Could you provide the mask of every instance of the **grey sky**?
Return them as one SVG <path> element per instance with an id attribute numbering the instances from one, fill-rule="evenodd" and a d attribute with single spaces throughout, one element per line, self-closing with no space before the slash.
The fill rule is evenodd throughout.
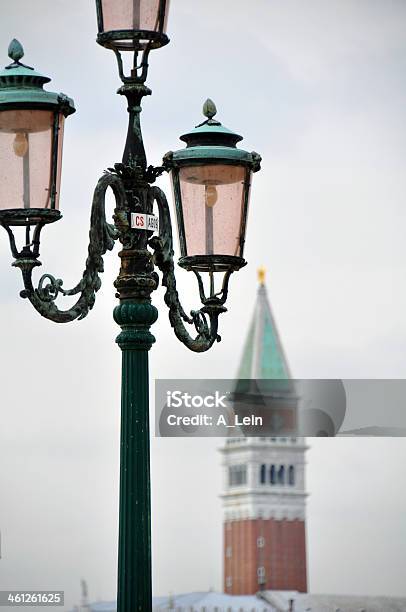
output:
<path id="1" fill-rule="evenodd" d="M 151 353 L 151 375 L 163 377 L 228 377 L 234 375 L 255 298 L 257 265 L 267 266 L 269 295 L 293 373 L 297 377 L 404 377 L 406 372 L 405 207 L 405 123 L 406 3 L 394 0 L 297 0 L 222 0 L 173 0 L 169 24 L 170 46 L 151 54 L 149 83 L 154 95 L 144 102 L 143 129 L 151 163 L 158 163 L 166 151 L 178 147 L 178 136 L 200 121 L 201 106 L 207 95 L 215 99 L 223 123 L 246 137 L 242 146 L 259 151 L 264 159 L 262 172 L 255 176 L 249 221 L 246 255 L 250 265 L 232 279 L 228 313 L 221 322 L 222 342 L 207 355 L 192 355 L 173 337 L 162 302 L 162 291 L 153 299 L 162 309 L 155 331 L 157 343 Z M 118 331 L 110 315 L 115 302 L 112 282 L 117 272 L 117 258 L 110 255 L 94 311 L 84 321 L 60 327 L 41 319 L 18 295 L 22 285 L 17 270 L 13 270 L 4 231 L 0 245 L 1 269 L 1 328 L 0 526 L 3 536 L 3 557 L 0 563 L 1 588 L 65 588 L 68 605 L 78 600 L 80 577 L 88 579 L 91 597 L 109 599 L 115 595 L 117 526 L 120 354 L 113 341 Z M 26 62 L 54 78 L 49 87 L 73 96 L 79 112 L 67 121 L 61 204 L 64 220 L 43 232 L 43 270 L 64 278 L 67 288 L 81 276 L 87 245 L 88 219 L 93 188 L 103 169 L 120 160 L 126 127 L 125 103 L 115 92 L 119 84 L 113 54 L 95 45 L 96 21 L 93 1 L 1 0 L 0 47 L 1 65 L 7 64 L 7 45 L 14 36 L 26 46 Z M 317 592 L 406 595 L 403 572 L 406 547 L 405 440 L 339 439 L 312 441 L 308 457 L 308 542 L 310 590 Z M 152 439 L 154 592 L 160 594 L 221 586 L 220 459 L 216 440 Z M 199 303 L 193 280 L 179 271 L 180 286 L 187 308 Z"/>

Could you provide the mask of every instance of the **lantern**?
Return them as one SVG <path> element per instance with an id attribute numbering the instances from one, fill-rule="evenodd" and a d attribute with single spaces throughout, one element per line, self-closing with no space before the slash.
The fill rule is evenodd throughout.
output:
<path id="1" fill-rule="evenodd" d="M 180 138 L 188 145 L 185 149 L 169 153 L 165 159 L 165 164 L 171 172 L 181 256 L 179 265 L 189 270 L 214 272 L 219 271 L 237 270 L 246 264 L 243 255 L 252 172 L 260 169 L 260 156 L 255 153 L 249 153 L 236 147 L 237 142 L 241 141 L 242 137 L 226 128 L 219 122 L 213 118 L 216 114 L 216 108 L 212 100 L 207 100 L 203 108 L 207 120 Z"/>
<path id="2" fill-rule="evenodd" d="M 96 0 L 98 23 L 98 33 L 97 42 L 103 46 L 119 51 L 128 51 L 161 47 L 169 42 L 166 32 L 167 21 L 169 6 L 169 0 Z"/>
<path id="3" fill-rule="evenodd" d="M 0 221 L 10 225 L 27 225 L 39 222 L 45 223 L 55 221 L 60 217 L 59 209 L 59 195 L 61 172 L 64 118 L 75 111 L 72 99 L 62 95 L 45 91 L 42 86 L 51 80 L 20 62 L 24 54 L 21 44 L 15 40 L 9 45 L 9 56 L 14 62 L 0 72 Z"/>

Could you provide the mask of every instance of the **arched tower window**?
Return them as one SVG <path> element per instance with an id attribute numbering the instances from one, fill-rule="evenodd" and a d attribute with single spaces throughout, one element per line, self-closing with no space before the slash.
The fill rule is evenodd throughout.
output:
<path id="1" fill-rule="evenodd" d="M 288 477 L 289 485 L 292 485 L 292 487 L 295 483 L 295 475 L 294 466 L 290 465 L 292 466 L 289 466 L 289 472 Z"/>
<path id="2" fill-rule="evenodd" d="M 245 485 L 247 481 L 247 469 L 246 465 L 235 465 L 229 467 L 229 486 L 238 486 Z"/>
<path id="3" fill-rule="evenodd" d="M 283 465 L 279 467 L 278 474 L 278 484 L 283 485 L 285 484 L 285 469 Z"/>
<path id="4" fill-rule="evenodd" d="M 261 484 L 265 484 L 266 482 L 266 465 L 264 464 L 262 464 L 260 468 L 260 482 Z"/>
<path id="5" fill-rule="evenodd" d="M 276 485 L 276 472 L 275 465 L 271 465 L 269 475 L 270 484 L 274 485 L 275 483 Z"/>

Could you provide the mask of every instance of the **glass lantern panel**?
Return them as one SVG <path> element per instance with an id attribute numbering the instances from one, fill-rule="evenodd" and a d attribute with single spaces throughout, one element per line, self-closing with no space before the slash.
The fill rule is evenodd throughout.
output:
<path id="1" fill-rule="evenodd" d="M 65 118 L 63 114 L 59 114 L 58 123 L 59 130 L 58 131 L 58 137 L 57 158 L 56 181 L 55 190 L 56 188 L 55 203 L 55 209 L 59 209 L 60 193 L 61 180 L 62 166 L 63 144 L 64 138 L 64 130 Z"/>
<path id="2" fill-rule="evenodd" d="M 52 171 L 53 161 L 52 157 L 54 124 L 54 112 L 46 110 L 12 110 L 0 112 L 0 209 L 37 208 L 51 208 L 51 191 L 53 175 Z M 63 130 L 63 115 L 59 121 L 61 129 L 58 149 L 58 169 L 61 165 Z M 60 178 L 60 169 L 57 174 L 58 182 Z M 59 183 L 55 186 L 59 193 Z"/>
<path id="3" fill-rule="evenodd" d="M 201 255 L 226 255 L 241 256 L 240 239 L 244 209 L 246 167 L 221 164 L 183 167 L 179 173 L 187 256 Z"/>
<path id="4" fill-rule="evenodd" d="M 104 31 L 134 30 L 159 31 L 159 9 L 161 0 L 102 0 L 103 20 Z M 165 32 L 166 28 L 169 4 L 169 0 L 166 3 L 165 17 L 163 31 Z"/>

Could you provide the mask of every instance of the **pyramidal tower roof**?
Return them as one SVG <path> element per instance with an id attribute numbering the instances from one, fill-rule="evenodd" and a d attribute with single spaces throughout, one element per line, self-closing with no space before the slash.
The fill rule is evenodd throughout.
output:
<path id="1" fill-rule="evenodd" d="M 291 379 L 291 374 L 280 339 L 269 301 L 265 284 L 265 270 L 261 267 L 258 272 L 259 285 L 255 307 L 248 334 L 245 343 L 243 353 L 238 372 L 237 379 Z"/>

